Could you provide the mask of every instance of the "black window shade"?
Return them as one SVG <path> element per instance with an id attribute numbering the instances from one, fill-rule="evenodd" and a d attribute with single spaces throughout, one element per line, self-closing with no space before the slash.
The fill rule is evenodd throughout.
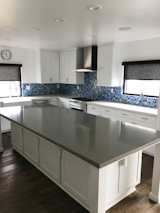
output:
<path id="1" fill-rule="evenodd" d="M 160 62 L 159 60 L 155 61 L 157 60 L 153 61 L 149 61 L 131 62 L 123 62 L 122 65 L 124 65 L 124 79 L 126 80 L 134 80 L 132 79 L 137 80 L 160 80 Z"/>
<path id="2" fill-rule="evenodd" d="M 21 67 L 22 65 L 9 64 L 3 65 L 5 64 L 0 64 L 0 81 L 21 81 Z"/>

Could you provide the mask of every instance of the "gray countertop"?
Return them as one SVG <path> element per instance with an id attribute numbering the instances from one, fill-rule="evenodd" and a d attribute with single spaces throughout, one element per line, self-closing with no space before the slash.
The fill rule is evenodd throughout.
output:
<path id="1" fill-rule="evenodd" d="M 152 129 L 149 129 L 131 124 L 92 115 L 87 114 L 82 112 L 50 105 L 45 105 L 20 106 L 0 108 L 0 114 L 5 117 L 27 129 L 51 142 L 77 156 L 91 164 L 99 168 L 121 159 L 131 154 L 155 144 L 160 140 L 160 132 Z"/>

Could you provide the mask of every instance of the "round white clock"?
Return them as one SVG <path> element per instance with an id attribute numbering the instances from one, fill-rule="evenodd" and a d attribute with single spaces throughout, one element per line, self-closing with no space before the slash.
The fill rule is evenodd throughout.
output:
<path id="1" fill-rule="evenodd" d="M 6 60 L 10 60 L 12 56 L 11 52 L 9 50 L 5 49 L 1 51 L 1 55 L 2 59 Z"/>

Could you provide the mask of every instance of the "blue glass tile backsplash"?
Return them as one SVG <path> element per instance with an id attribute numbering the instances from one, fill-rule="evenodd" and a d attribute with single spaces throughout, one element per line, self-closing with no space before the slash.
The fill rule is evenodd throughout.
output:
<path id="1" fill-rule="evenodd" d="M 22 92 L 22 96 L 40 96 L 44 95 L 61 94 L 72 95 L 76 97 L 78 96 L 85 97 L 89 97 L 96 98 L 100 100 L 106 100 L 106 101 L 122 103 L 136 105 L 149 107 L 154 108 L 158 108 L 158 98 L 146 97 L 135 96 L 129 95 L 123 95 L 123 88 L 121 87 L 108 87 L 98 86 L 96 85 L 97 73 L 91 73 L 87 72 L 89 73 L 85 73 L 84 85 L 79 85 L 79 90 L 77 90 L 77 85 L 69 84 L 59 84 L 59 88 L 57 88 L 57 84 L 22 84 L 21 88 Z M 30 85 L 30 90 L 27 90 L 25 86 Z M 113 93 L 112 94 L 111 89 L 113 89 Z"/>

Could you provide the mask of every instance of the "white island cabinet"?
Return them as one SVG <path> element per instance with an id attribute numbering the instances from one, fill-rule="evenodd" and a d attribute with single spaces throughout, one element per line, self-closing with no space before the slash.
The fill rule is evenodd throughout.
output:
<path id="1" fill-rule="evenodd" d="M 29 161 L 37 166 L 39 166 L 39 148 L 40 144 L 39 137 L 36 135 L 25 129 L 23 129 L 23 133 L 24 149 L 24 154 Z"/>
<path id="2" fill-rule="evenodd" d="M 62 151 L 58 147 L 51 143 L 43 139 L 41 139 L 40 152 L 40 168 L 48 175 L 54 180 L 57 180 L 55 181 L 60 182 L 60 172 L 61 165 L 60 167 L 61 153 Z"/>
<path id="3" fill-rule="evenodd" d="M 141 172 L 142 152 L 140 151 L 133 154 L 99 169 L 91 164 L 68 152 L 48 141 L 12 122 L 12 140 L 13 148 L 21 154 L 40 170 L 65 191 L 73 198 L 83 206 L 92 213 L 102 213 L 130 194 L 136 190 L 135 186 L 140 183 L 141 176 Z M 97 195 L 95 194 L 99 187 L 102 205 L 97 207 Z M 98 186 L 98 182 L 102 184 L 103 187 Z M 100 210 L 96 209 L 100 208 Z"/>

